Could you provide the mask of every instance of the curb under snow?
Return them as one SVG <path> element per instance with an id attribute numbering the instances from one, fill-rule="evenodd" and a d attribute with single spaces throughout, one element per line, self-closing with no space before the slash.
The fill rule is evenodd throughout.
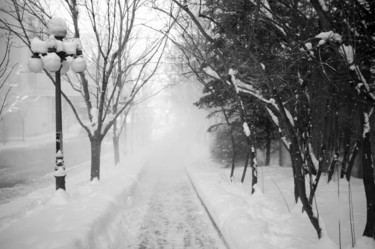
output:
<path id="1" fill-rule="evenodd" d="M 126 211 L 133 203 L 133 197 L 139 189 L 139 184 L 138 179 L 142 176 L 143 166 L 141 163 L 127 163 L 127 167 L 120 166 L 115 168 L 110 162 L 110 169 L 106 172 L 102 172 L 102 180 L 99 182 L 93 182 L 81 181 L 74 184 L 70 184 L 68 194 L 63 191 L 49 191 L 47 195 L 43 197 L 43 201 L 33 204 L 30 210 L 24 210 L 22 217 L 15 218 L 1 230 L 0 237 L 0 247 L 10 249 L 26 248 L 31 249 L 93 249 L 116 248 L 122 244 L 121 226 L 124 226 L 126 222 Z"/>
<path id="2" fill-rule="evenodd" d="M 186 169 L 187 173 L 193 184 L 196 191 L 209 213 L 216 226 L 221 233 L 228 247 L 232 249 L 268 249 L 272 248 L 285 249 L 295 249 L 299 248 L 314 249 L 336 249 L 337 245 L 327 236 L 319 240 L 316 238 L 315 233 L 305 214 L 301 213 L 301 208 L 298 204 L 291 213 L 280 211 L 284 209 L 279 204 L 265 195 L 257 188 L 254 194 L 250 196 L 250 190 L 245 188 L 249 186 L 236 183 L 231 183 L 223 178 L 220 174 L 220 169 L 203 165 L 199 165 L 199 167 L 190 167 Z"/>

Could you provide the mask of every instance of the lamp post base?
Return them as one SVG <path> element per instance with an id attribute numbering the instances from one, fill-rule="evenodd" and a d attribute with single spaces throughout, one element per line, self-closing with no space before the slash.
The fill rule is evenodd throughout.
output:
<path id="1" fill-rule="evenodd" d="M 64 191 L 66 190 L 65 185 L 65 177 L 67 176 L 55 176 L 56 182 L 56 190 L 61 189 L 65 190 Z"/>

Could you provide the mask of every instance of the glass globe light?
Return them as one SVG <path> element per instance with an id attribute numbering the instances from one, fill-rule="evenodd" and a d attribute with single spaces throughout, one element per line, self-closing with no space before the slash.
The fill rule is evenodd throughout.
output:
<path id="1" fill-rule="evenodd" d="M 74 59 L 71 64 L 71 67 L 74 72 L 79 73 L 83 72 L 86 68 L 87 67 L 86 62 L 82 57 L 78 57 Z"/>
<path id="2" fill-rule="evenodd" d="M 31 72 L 37 73 L 41 72 L 44 66 L 43 62 L 41 58 L 35 55 L 28 59 L 28 67 Z"/>
<path id="3" fill-rule="evenodd" d="M 46 56 L 42 57 L 44 64 L 45 69 L 51 72 L 56 72 L 60 69 L 61 65 L 61 60 L 59 56 L 55 53 L 48 53 Z"/>

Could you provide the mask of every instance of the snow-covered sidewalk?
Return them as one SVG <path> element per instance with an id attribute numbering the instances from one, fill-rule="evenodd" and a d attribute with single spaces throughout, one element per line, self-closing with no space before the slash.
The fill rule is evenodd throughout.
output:
<path id="1" fill-rule="evenodd" d="M 323 239 L 318 240 L 316 233 L 306 215 L 301 212 L 302 208 L 300 205 L 293 205 L 293 197 L 287 193 L 292 193 L 292 179 L 290 169 L 277 166 L 261 168 L 258 169 L 260 184 L 256 188 L 256 192 L 250 196 L 250 184 L 242 184 L 238 182 L 230 183 L 229 178 L 229 169 L 224 169 L 217 165 L 206 162 L 201 162 L 186 169 L 200 196 L 228 245 L 232 249 L 298 249 L 302 248 L 309 249 L 336 249 L 340 247 L 329 237 L 334 234 L 338 224 L 337 217 L 338 212 L 345 217 L 346 208 L 338 208 L 334 204 L 337 199 L 335 188 L 337 184 L 328 184 L 322 182 L 317 195 L 318 203 L 321 214 L 320 218 L 323 226 L 325 221 L 329 229 L 324 229 Z M 364 226 L 364 219 L 365 211 L 363 196 L 360 187 L 360 180 L 353 180 L 353 190 L 356 195 L 355 217 L 357 233 L 357 249 L 375 249 L 375 243 L 372 239 L 361 237 L 359 232 Z M 342 218 L 341 223 L 342 235 L 344 243 L 342 248 L 351 248 L 350 235 L 344 228 L 347 224 L 346 220 Z M 344 181 L 340 184 L 342 189 L 346 183 Z M 237 172 L 242 170 L 236 168 Z"/>
<path id="2" fill-rule="evenodd" d="M 25 196 L 0 206 L 0 248 L 15 249 L 26 248 L 45 249 L 82 248 L 93 249 L 114 248 L 118 245 L 124 243 L 120 240 L 124 237 L 120 234 L 124 225 L 124 213 L 132 204 L 132 199 L 139 186 L 138 178 L 142 175 L 143 161 L 127 160 L 125 166 L 115 167 L 112 159 L 102 160 L 102 169 L 101 182 L 88 182 L 88 171 L 67 178 L 67 194 L 63 191 L 54 191 L 53 185 L 46 188 L 37 190 Z"/>
<path id="3" fill-rule="evenodd" d="M 323 239 L 319 240 L 306 215 L 301 212 L 301 206 L 294 206 L 293 202 L 291 169 L 277 166 L 259 168 L 259 183 L 256 193 L 250 196 L 250 183 L 241 184 L 237 180 L 233 183 L 228 180 L 229 170 L 203 159 L 196 160 L 201 148 L 197 148 L 188 155 L 186 147 L 175 147 L 175 142 L 167 146 L 163 145 L 142 153 L 132 159 L 123 160 L 123 164 L 116 168 L 110 157 L 102 160 L 101 182 L 88 182 L 88 170 L 74 175 L 70 174 L 67 180 L 68 194 L 54 191 L 53 185 L 43 189 L 36 190 L 25 196 L 0 206 L 0 248 L 13 249 L 55 249 L 158 248 L 225 248 L 221 235 L 230 249 L 338 249 L 337 225 L 340 217 L 342 244 L 343 249 L 351 249 L 350 230 L 348 223 L 347 197 L 345 191 L 348 184 L 344 181 L 327 184 L 323 179 L 317 193 L 317 202 L 320 217 L 325 223 L 326 227 Z M 375 249 L 375 241 L 359 236 L 364 226 L 365 210 L 363 188 L 360 179 L 352 179 L 352 185 L 357 249 Z M 187 166 L 187 172 L 205 207 L 201 204 L 194 189 L 184 171 Z M 221 233 L 216 230 L 204 207 L 209 211 L 210 216 Z M 337 187 L 341 189 L 340 203 L 337 197 Z M 236 174 L 240 171 L 237 167 Z"/>
<path id="4" fill-rule="evenodd" d="M 34 191 L 27 195 L 0 206 L 0 248 L 15 249 L 25 248 L 32 249 L 75 249 L 138 248 L 213 248 L 222 249 L 226 248 L 219 235 L 197 195 L 184 170 L 184 166 L 188 165 L 186 153 L 180 149 L 178 153 L 170 153 L 171 147 L 160 146 L 155 149 L 141 153 L 131 159 L 124 160 L 120 166 L 115 167 L 111 158 L 102 158 L 101 181 L 88 182 L 88 170 L 67 177 L 67 194 L 62 191 L 54 191 L 53 185 Z"/>
<path id="5" fill-rule="evenodd" d="M 43 135 L 28 138 L 25 142 L 12 142 L 0 146 L 0 205 L 12 201 L 18 196 L 24 196 L 35 190 L 46 187 L 54 183 L 55 151 L 55 134 L 50 133 Z M 78 173 L 90 169 L 90 144 L 87 136 L 80 136 L 76 130 L 67 134 L 64 139 L 64 157 L 68 178 Z M 112 143 L 107 140 L 102 141 L 102 155 L 104 162 L 108 156 L 113 156 L 112 147 Z M 89 173 L 86 173 L 85 179 L 88 178 Z"/>
<path id="6" fill-rule="evenodd" d="M 181 249 L 185 248 L 198 249 L 225 249 L 226 247 L 195 191 L 185 172 L 183 158 L 178 159 L 170 155 L 164 155 L 164 158 L 159 160 L 152 160 L 153 165 L 149 165 L 145 177 L 142 181 L 142 197 L 138 204 L 128 210 L 132 215 L 132 220 L 129 219 L 124 233 L 126 237 L 126 244 L 120 248 L 164 249 Z"/>

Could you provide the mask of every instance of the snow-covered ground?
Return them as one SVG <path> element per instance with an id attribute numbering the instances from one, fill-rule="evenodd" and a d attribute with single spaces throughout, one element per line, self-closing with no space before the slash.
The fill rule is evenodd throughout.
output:
<path id="1" fill-rule="evenodd" d="M 49 133 L 36 136 L 26 137 L 24 141 L 17 139 L 13 139 L 4 144 L 0 144 L 0 204 L 6 203 L 12 200 L 17 196 L 26 195 L 36 189 L 47 187 L 54 183 L 55 149 L 55 133 Z M 90 168 L 90 144 L 87 135 L 83 134 L 77 129 L 72 130 L 64 135 L 64 147 L 65 163 L 68 176 L 72 176 Z M 102 144 L 102 155 L 104 159 L 113 155 L 111 141 L 105 140 Z M 88 179 L 89 172 L 85 178 Z"/>
<path id="2" fill-rule="evenodd" d="M 316 197 L 320 217 L 326 227 L 323 238 L 318 240 L 315 232 L 305 214 L 301 212 L 301 207 L 293 204 L 291 169 L 277 166 L 259 168 L 259 183 L 255 194 L 250 196 L 250 182 L 239 184 L 240 168 L 236 169 L 236 181 L 232 183 L 228 180 L 229 170 L 210 162 L 200 146 L 196 150 L 178 145 L 175 141 L 169 144 L 160 145 L 152 150 L 144 151 L 136 156 L 125 158 L 120 166 L 115 167 L 111 157 L 103 157 L 101 181 L 88 182 L 88 170 L 74 174 L 70 174 L 67 179 L 67 193 L 54 190 L 53 185 L 33 191 L 27 195 L 0 206 L 0 248 L 13 249 L 25 248 L 36 249 L 91 248 L 89 249 L 122 248 L 224 248 L 226 243 L 230 248 L 268 249 L 338 249 L 338 237 L 339 213 L 340 219 L 342 248 L 351 248 L 351 240 L 347 199 L 347 183 L 343 181 L 327 184 L 323 178 Z M 365 220 L 365 206 L 362 182 L 357 179 L 352 179 L 354 214 L 357 249 L 374 249 L 375 245 L 374 240 L 361 238 Z M 211 221 L 195 192 L 195 188 L 210 214 Z M 184 172 L 185 166 L 194 188 Z M 338 201 L 338 186 L 340 186 L 340 205 Z M 225 243 L 220 239 L 222 234 Z"/>
<path id="3" fill-rule="evenodd" d="M 142 151 L 138 156 L 125 158 L 120 166 L 115 167 L 111 157 L 103 157 L 101 180 L 89 183 L 88 178 L 88 168 L 84 172 L 67 175 L 67 193 L 60 191 L 55 192 L 52 184 L 48 187 L 36 190 L 26 195 L 0 206 L 0 248 L 14 249 L 19 248 L 51 249 L 56 248 L 88 248 L 92 249 L 119 248 L 225 248 L 220 236 L 198 198 L 184 170 L 187 163 L 183 158 L 183 154 L 170 153 L 173 148 L 160 146 L 152 151 Z"/>
<path id="4" fill-rule="evenodd" d="M 67 192 L 61 191 L 54 191 L 53 185 L 34 191 L 27 195 L 0 206 L 0 247 L 9 249 L 24 248 L 47 249 L 58 248 L 116 248 L 122 237 L 121 229 L 125 224 L 122 215 L 131 204 L 139 183 L 137 179 L 140 175 L 143 169 L 142 161 L 132 160 L 127 160 L 129 167 L 115 167 L 112 159 L 103 160 L 101 181 L 88 182 L 88 171 L 66 178 Z"/>
<path id="5" fill-rule="evenodd" d="M 160 151 L 150 159 L 143 178 L 140 185 L 142 195 L 138 196 L 138 203 L 128 210 L 131 214 L 124 229 L 126 244 L 118 248 L 129 249 L 139 248 L 168 249 L 178 248 L 203 249 L 225 249 L 226 247 L 195 191 L 185 172 L 184 167 L 186 166 L 188 158 L 182 154 L 169 147 L 168 149 Z"/>
<path id="6" fill-rule="evenodd" d="M 241 185 L 239 181 L 242 168 L 237 168 L 236 182 L 232 183 L 229 180 L 229 169 L 220 168 L 220 166 L 206 161 L 198 163 L 187 169 L 188 173 L 217 226 L 221 231 L 230 248 L 241 248 L 262 249 L 266 248 L 279 249 L 305 248 L 312 249 L 339 249 L 339 225 L 341 232 L 341 248 L 352 248 L 352 242 L 350 228 L 348 202 L 348 183 L 344 180 L 327 183 L 324 176 L 321 182 L 317 194 L 317 201 L 318 213 L 324 229 L 322 240 L 318 240 L 316 233 L 308 219 L 306 214 L 301 212 L 301 205 L 294 205 L 291 169 L 277 166 L 263 167 L 258 168 L 260 182 L 257 186 L 254 194 L 250 196 L 250 176 L 247 177 L 248 181 Z M 373 239 L 362 237 L 365 221 L 366 211 L 363 185 L 360 179 L 352 179 L 351 187 L 353 195 L 354 217 L 356 244 L 356 249 L 375 249 L 375 243 Z M 340 186 L 340 205 L 338 199 L 338 186 Z"/>

